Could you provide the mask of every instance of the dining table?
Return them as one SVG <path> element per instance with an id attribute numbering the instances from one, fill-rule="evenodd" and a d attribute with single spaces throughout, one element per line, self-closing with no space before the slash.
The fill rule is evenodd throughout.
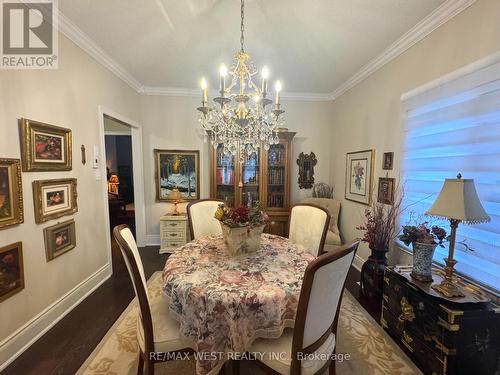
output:
<path id="1" fill-rule="evenodd" d="M 259 338 L 279 338 L 285 329 L 293 327 L 304 273 L 307 266 L 314 258 L 305 248 L 292 242 L 286 238 L 270 234 L 262 234 L 259 249 L 249 254 L 234 256 L 228 255 L 222 235 L 200 237 L 175 250 L 167 260 L 162 274 L 163 282 L 162 293 L 168 305 L 170 316 L 179 322 L 180 335 L 185 344 L 196 351 L 196 371 L 198 375 L 216 374 L 228 359 L 242 358 L 250 347 L 253 341 Z"/>

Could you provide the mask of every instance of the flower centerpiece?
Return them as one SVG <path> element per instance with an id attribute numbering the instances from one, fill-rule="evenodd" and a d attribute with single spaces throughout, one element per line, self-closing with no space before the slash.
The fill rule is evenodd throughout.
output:
<path id="1" fill-rule="evenodd" d="M 257 251 L 260 246 L 260 239 L 264 229 L 269 221 L 269 215 L 261 209 L 258 203 L 252 207 L 241 206 L 236 208 L 230 208 L 223 204 L 219 205 L 214 215 L 215 218 L 220 221 L 223 235 L 227 250 L 230 255 L 235 255 L 246 254 Z"/>
<path id="2" fill-rule="evenodd" d="M 429 222 L 424 222 L 417 225 L 406 225 L 402 226 L 403 232 L 399 237 L 400 240 L 408 246 L 412 243 L 413 251 L 413 267 L 411 276 L 419 281 L 428 282 L 432 282 L 432 261 L 435 249 L 438 245 L 444 247 L 443 242 L 448 239 L 446 229 L 436 226 L 429 227 Z"/>

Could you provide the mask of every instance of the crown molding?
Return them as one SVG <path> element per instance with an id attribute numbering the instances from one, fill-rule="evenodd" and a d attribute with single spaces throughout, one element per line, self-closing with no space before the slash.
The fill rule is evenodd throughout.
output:
<path id="1" fill-rule="evenodd" d="M 330 95 L 332 100 L 334 100 L 364 80 L 385 65 L 403 53 L 445 23 L 450 20 L 476 2 L 478 0 L 448 0 L 426 17 L 380 54 L 365 65 L 354 75 L 333 91 Z"/>
<path id="2" fill-rule="evenodd" d="M 111 57 L 79 28 L 66 17 L 62 12 L 58 10 L 59 30 L 61 32 L 74 43 L 92 57 L 100 64 L 106 68 L 127 84 L 137 92 L 141 92 L 142 84 L 136 79 Z"/>
<path id="3" fill-rule="evenodd" d="M 193 97 L 199 97 L 201 94 L 199 89 L 165 87 L 147 86 L 143 86 L 139 92 L 144 95 L 159 96 Z M 283 100 L 296 101 L 331 101 L 332 99 L 331 94 L 313 93 L 282 92 L 281 97 Z M 214 89 L 208 89 L 208 95 L 212 97 L 219 95 L 218 91 Z"/>

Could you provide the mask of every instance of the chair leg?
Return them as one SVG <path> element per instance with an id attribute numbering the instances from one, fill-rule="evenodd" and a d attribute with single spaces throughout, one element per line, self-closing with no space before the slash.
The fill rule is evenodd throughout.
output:
<path id="1" fill-rule="evenodd" d="M 154 375 L 154 362 L 148 358 L 145 362 L 146 370 L 146 375 Z"/>
<path id="2" fill-rule="evenodd" d="M 139 353 L 138 363 L 137 374 L 138 375 L 143 375 L 144 365 L 144 360 L 141 353 Z"/>

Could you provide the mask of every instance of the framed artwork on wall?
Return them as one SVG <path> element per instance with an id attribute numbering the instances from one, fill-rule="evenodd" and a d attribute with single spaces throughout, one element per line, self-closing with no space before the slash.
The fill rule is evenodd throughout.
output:
<path id="1" fill-rule="evenodd" d="M 200 195 L 199 160 L 199 150 L 190 151 L 174 150 L 162 150 L 154 149 L 155 165 L 155 174 L 156 196 L 156 201 L 174 201 L 168 198 L 173 188 L 176 188 L 180 191 L 182 200 L 198 200 Z"/>
<path id="2" fill-rule="evenodd" d="M 22 250 L 22 242 L 17 242 L 0 248 L 0 302 L 5 300 L 24 289 L 25 284 L 24 281 L 23 255 Z"/>
<path id="3" fill-rule="evenodd" d="M 73 178 L 67 179 L 43 180 L 33 181 L 33 192 L 35 215 L 35 222 L 40 223 L 67 215 L 70 215 L 78 211 L 77 202 L 77 180 Z"/>
<path id="4" fill-rule="evenodd" d="M 20 119 L 20 125 L 21 145 L 22 167 L 24 172 L 45 171 L 66 171 L 72 169 L 72 131 L 68 129 L 27 119 Z"/>
<path id="5" fill-rule="evenodd" d="M 0 158 L 0 229 L 3 229 L 13 225 L 19 224 L 24 222 L 23 200 L 21 172 L 21 164 L 19 159 L 12 159 Z"/>
<path id="6" fill-rule="evenodd" d="M 394 153 L 395 152 L 387 152 L 383 154 L 382 169 L 385 170 L 391 170 L 393 169 Z"/>
<path id="7" fill-rule="evenodd" d="M 73 219 L 48 227 L 44 229 L 44 236 L 46 256 L 47 262 L 67 252 L 76 247 L 76 238 L 75 223 Z"/>
<path id="8" fill-rule="evenodd" d="M 317 159 L 314 153 L 312 152 L 309 154 L 305 154 L 301 152 L 296 162 L 298 163 L 299 169 L 298 183 L 300 189 L 312 189 L 314 182 L 314 167 L 317 163 Z"/>
<path id="9" fill-rule="evenodd" d="M 377 201 L 384 204 L 393 205 L 394 203 L 395 178 L 379 178 L 378 184 L 378 188 Z"/>
<path id="10" fill-rule="evenodd" d="M 374 150 L 367 150 L 361 151 L 347 153 L 346 158 L 346 174 L 345 195 L 345 199 L 368 205 L 371 204 L 374 156 L 375 152 Z"/>

